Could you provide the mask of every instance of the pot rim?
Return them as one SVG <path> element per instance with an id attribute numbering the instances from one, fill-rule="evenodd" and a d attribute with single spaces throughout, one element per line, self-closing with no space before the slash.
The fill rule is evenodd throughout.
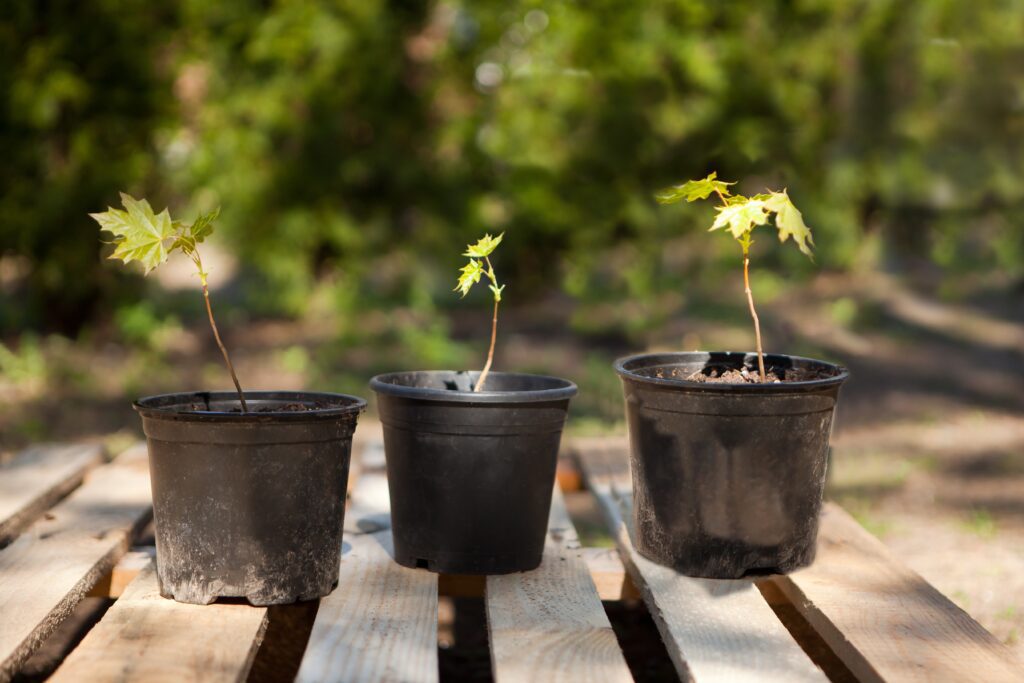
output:
<path id="1" fill-rule="evenodd" d="M 613 363 L 613 367 L 622 379 L 666 388 L 713 393 L 768 394 L 777 394 L 828 388 L 840 385 L 848 379 L 849 373 L 846 367 L 840 364 L 807 357 L 784 354 L 764 353 L 766 364 L 769 359 L 780 359 L 826 366 L 835 370 L 836 374 L 830 377 L 812 380 L 774 383 L 770 384 L 748 383 L 740 384 L 718 383 L 712 384 L 676 378 L 660 378 L 643 376 L 627 368 L 627 364 L 645 358 L 705 360 L 719 354 L 732 357 L 742 356 L 744 361 L 752 358 L 756 364 L 757 352 L 707 351 L 684 352 L 639 353 L 619 358 Z"/>
<path id="2" fill-rule="evenodd" d="M 133 402 L 133 409 L 145 418 L 152 419 L 198 422 L 250 423 L 281 422 L 306 422 L 330 420 L 349 415 L 357 415 L 366 409 L 367 403 L 364 399 L 353 395 L 328 392 L 297 391 L 243 391 L 247 401 L 314 401 L 318 400 L 339 404 L 303 411 L 277 411 L 240 413 L 221 411 L 185 411 L 176 407 L 187 403 L 226 400 L 237 400 L 237 391 L 195 391 L 167 393 L 142 397 Z"/>
<path id="3" fill-rule="evenodd" d="M 558 385 L 547 389 L 494 391 L 485 390 L 480 392 L 440 389 L 425 387 L 414 387 L 387 381 L 401 375 L 420 374 L 456 374 L 463 372 L 471 376 L 480 374 L 479 371 L 424 370 L 385 373 L 374 376 L 370 381 L 370 388 L 376 393 L 394 397 L 433 401 L 477 404 L 486 403 L 534 403 L 572 399 L 578 392 L 577 385 L 571 381 L 556 376 L 511 372 L 490 372 L 489 377 L 519 377 L 550 381 Z"/>

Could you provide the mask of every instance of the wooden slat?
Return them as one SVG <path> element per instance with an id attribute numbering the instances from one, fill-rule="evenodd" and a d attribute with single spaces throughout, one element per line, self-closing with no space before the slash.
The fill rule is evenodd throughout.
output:
<path id="1" fill-rule="evenodd" d="M 588 681 L 629 682 L 633 680 L 580 550 L 578 537 L 565 507 L 561 492 L 556 486 L 552 502 L 548 532 L 541 566 L 533 571 L 508 575 L 487 577 L 485 596 L 494 675 L 499 683 L 543 681 Z"/>
<path id="2" fill-rule="evenodd" d="M 822 518 L 815 564 L 785 577 L 772 577 L 772 581 L 812 625 L 844 663 L 862 681 L 1024 681 L 1024 664 L 1014 657 L 1011 651 L 917 574 L 895 559 L 889 550 L 837 505 L 826 504 Z"/>
<path id="3" fill-rule="evenodd" d="M 623 565 L 617 551 L 613 548 L 584 547 L 579 549 L 578 554 L 586 564 L 601 601 L 635 600 L 640 598 L 640 594 Z M 439 595 L 449 597 L 466 597 L 483 598 L 485 593 L 486 577 L 479 575 L 460 575 L 440 574 L 439 579 Z"/>
<path id="4" fill-rule="evenodd" d="M 162 598 L 159 594 L 154 565 L 150 561 L 50 680 L 61 683 L 95 682 L 154 683 L 202 680 L 209 683 L 231 683 L 245 679 L 267 626 L 267 608 L 239 604 L 189 605 Z"/>
<path id="5" fill-rule="evenodd" d="M 388 506 L 385 474 L 367 467 L 362 473 L 352 495 L 352 504 L 347 517 L 339 586 L 332 594 L 322 599 L 303 660 L 296 680 L 313 682 L 342 681 L 357 683 L 374 681 L 433 682 L 439 678 L 437 647 L 438 583 L 436 574 L 403 567 L 394 562 L 391 533 L 386 522 Z"/>
<path id="6" fill-rule="evenodd" d="M 589 488 L 598 499 L 615 536 L 623 562 L 643 595 L 680 677 L 700 683 L 711 681 L 823 681 L 827 679 L 797 644 L 763 598 L 752 580 L 714 580 L 686 577 L 646 559 L 634 550 L 625 521 L 631 518 L 631 499 L 628 467 L 624 451 L 591 447 L 577 453 Z"/>
<path id="7" fill-rule="evenodd" d="M 151 498 L 145 445 L 128 450 L 110 464 L 97 468 L 84 484 L 51 510 L 45 519 L 37 521 L 0 554 L 0 682 L 12 676 L 19 665 L 75 606 L 96 582 L 109 571 L 128 548 L 132 532 L 149 518 Z"/>
<path id="8" fill-rule="evenodd" d="M 87 471 L 101 462 L 103 458 L 103 448 L 98 445 L 40 445 L 27 450 L 0 466 L 0 547 L 5 546 L 38 517 L 82 482 Z"/>

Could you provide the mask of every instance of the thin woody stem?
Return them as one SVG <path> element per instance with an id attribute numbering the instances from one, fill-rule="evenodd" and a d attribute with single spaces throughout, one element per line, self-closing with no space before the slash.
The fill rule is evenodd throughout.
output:
<path id="1" fill-rule="evenodd" d="M 754 322 L 756 346 L 760 379 L 762 383 L 766 382 L 766 377 L 763 356 L 761 336 L 758 316 L 756 312 L 749 280 L 749 255 L 748 246 L 743 246 L 744 272 L 744 281 L 745 291 L 748 301 L 751 314 Z"/>
<path id="2" fill-rule="evenodd" d="M 482 391 L 489 372 L 493 362 L 493 357 L 495 348 L 499 306 L 500 300 L 499 295 L 495 293 L 495 300 L 492 320 L 491 337 L 487 359 L 483 369 L 474 387 L 474 392 Z M 498 286 L 493 267 L 489 259 L 486 255 L 484 259 L 488 267 L 487 276 L 495 288 Z"/>
<path id="3" fill-rule="evenodd" d="M 495 347 L 498 316 L 499 301 L 495 300 L 492 322 L 491 337 L 490 345 L 486 362 L 477 382 L 474 387 L 474 392 L 478 392 L 482 390 L 492 365 Z"/>
<path id="4" fill-rule="evenodd" d="M 214 335 L 215 340 L 221 352 L 232 379 L 240 400 L 242 412 L 246 413 L 248 412 L 246 400 L 227 350 L 221 339 L 214 317 L 212 310 L 206 275 L 197 251 L 194 251 L 194 261 L 199 269 L 200 273 L 203 294 L 210 324 Z"/>

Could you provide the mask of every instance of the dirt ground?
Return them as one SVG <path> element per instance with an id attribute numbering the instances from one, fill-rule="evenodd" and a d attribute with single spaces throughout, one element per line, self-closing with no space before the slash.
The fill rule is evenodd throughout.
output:
<path id="1" fill-rule="evenodd" d="M 955 304 L 876 273 L 869 275 L 823 275 L 799 291 L 763 297 L 759 306 L 767 349 L 841 360 L 852 372 L 843 390 L 834 432 L 829 496 L 843 505 L 905 561 L 1024 658 L 1024 295 L 1016 285 L 963 297 Z M 0 452 L 43 439 L 96 438 L 119 444 L 138 436 L 138 425 L 126 398 L 143 392 L 225 384 L 215 349 L 202 325 L 190 322 L 169 334 L 161 354 L 135 352 L 113 343 L 43 345 L 42 353 L 49 363 L 58 355 L 65 366 L 89 371 L 62 372 L 35 387 L 29 378 L 7 389 L 8 402 L 0 408 Z M 581 334 L 568 331 L 568 320 L 592 314 L 614 318 L 625 304 L 586 307 L 557 297 L 526 309 L 510 308 L 503 318 L 496 367 L 548 371 L 575 379 L 582 389 L 570 420 L 575 431 L 622 433 L 620 389 L 608 363 L 616 356 L 643 349 L 747 348 L 751 337 L 741 298 L 725 291 L 720 302 L 688 302 L 677 307 L 667 323 L 641 340 L 624 334 Z M 364 374 L 410 362 L 400 351 L 388 351 L 382 359 L 363 344 L 339 353 L 338 325 L 314 315 L 303 321 L 258 321 L 247 323 L 244 336 L 227 320 L 222 324 L 241 379 L 250 387 L 340 389 L 366 394 Z M 450 335 L 471 351 L 486 348 L 475 321 L 454 319 Z M 401 313 L 349 322 L 361 326 L 394 324 Z M 335 382 L 332 372 L 343 370 L 348 380 Z"/>

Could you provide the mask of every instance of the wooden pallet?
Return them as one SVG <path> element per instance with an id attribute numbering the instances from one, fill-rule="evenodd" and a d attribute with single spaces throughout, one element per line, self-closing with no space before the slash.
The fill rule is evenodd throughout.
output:
<path id="1" fill-rule="evenodd" d="M 379 436 L 357 448 L 338 589 L 318 603 L 261 609 L 229 600 L 208 606 L 185 605 L 161 598 L 157 591 L 152 546 L 134 546 L 151 514 L 145 447 L 137 445 L 108 462 L 98 447 L 39 446 L 0 466 L 0 681 L 10 681 L 44 653 L 53 659 L 55 681 L 438 681 L 438 596 L 472 596 L 484 600 L 493 677 L 499 681 L 627 681 L 634 680 L 602 602 L 643 599 L 680 679 L 690 681 L 965 681 L 1024 681 L 1024 668 L 1002 644 L 891 554 L 836 505 L 825 506 L 816 564 L 789 576 L 730 582 L 687 578 L 649 561 L 634 552 L 627 527 L 631 506 L 628 465 L 622 445 L 605 441 L 579 442 L 569 448 L 579 470 L 562 481 L 582 480 L 598 501 L 617 544 L 617 550 L 582 548 L 560 491 L 556 487 L 542 566 L 536 571 L 497 577 L 452 577 L 402 567 L 392 562 L 387 485 Z M 102 618 L 81 617 L 89 601 L 97 601 Z"/>

